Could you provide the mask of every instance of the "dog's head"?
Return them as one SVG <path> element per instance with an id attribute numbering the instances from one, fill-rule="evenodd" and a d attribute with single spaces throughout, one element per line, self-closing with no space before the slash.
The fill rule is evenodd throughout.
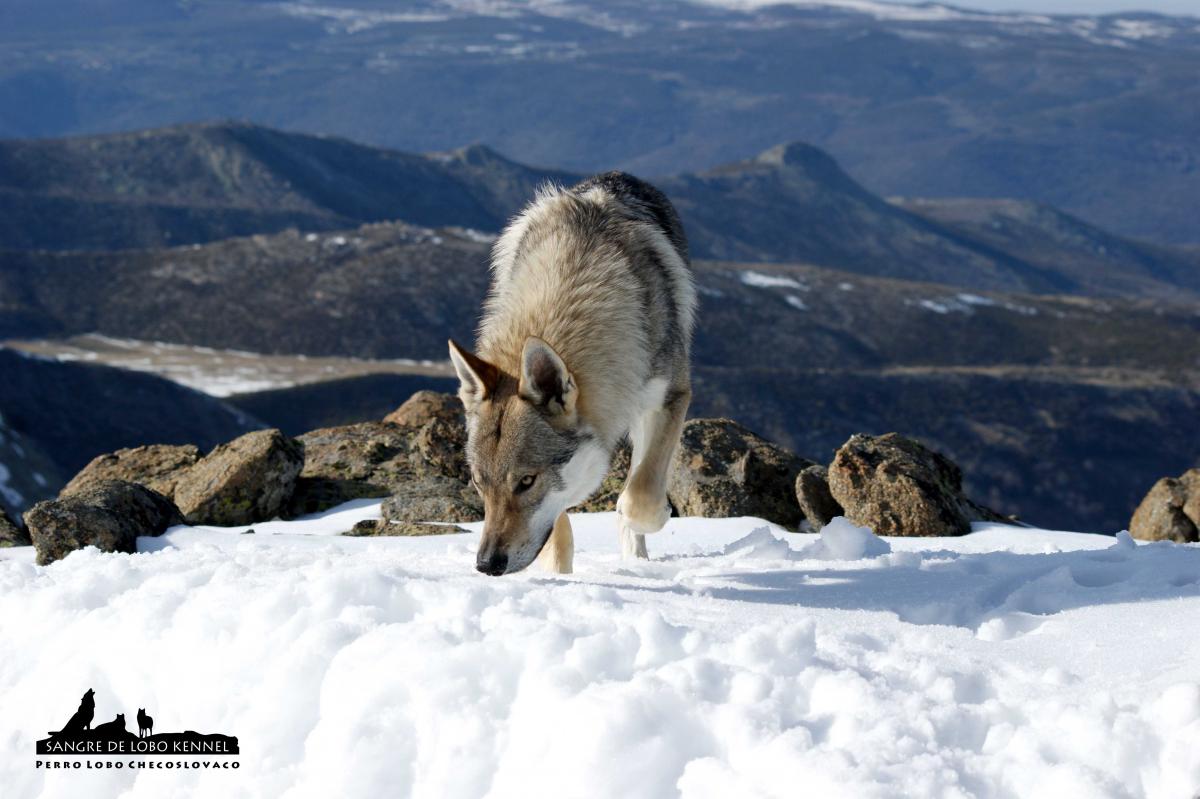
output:
<path id="1" fill-rule="evenodd" d="M 450 341 L 450 355 L 460 380 L 460 395 L 466 411 L 468 436 L 467 455 L 474 484 L 484 501 L 485 523 L 477 558 L 477 570 L 497 576 L 522 570 L 532 563 L 548 540 L 558 515 L 587 498 L 601 482 L 609 467 L 609 452 L 578 417 L 579 388 L 569 369 L 552 347 L 540 338 L 530 337 L 524 342 L 519 375 L 510 375 Z"/>

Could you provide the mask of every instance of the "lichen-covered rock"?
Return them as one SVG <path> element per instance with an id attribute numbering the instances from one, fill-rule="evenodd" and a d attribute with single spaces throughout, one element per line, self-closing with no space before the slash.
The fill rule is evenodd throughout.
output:
<path id="1" fill-rule="evenodd" d="M 442 477 L 431 477 L 400 485 L 382 505 L 383 519 L 390 522 L 422 523 L 427 522 L 473 522 L 483 520 L 483 507 L 478 495 L 473 488 L 450 478 Z"/>
<path id="2" fill-rule="evenodd" d="M 828 468 L 815 464 L 805 468 L 798 474 L 795 485 L 796 497 L 804 518 L 817 530 L 828 524 L 833 518 L 843 515 L 843 509 L 833 497 L 828 484 Z"/>
<path id="3" fill-rule="evenodd" d="M 470 478 L 465 456 L 466 431 L 462 406 L 456 396 L 428 391 L 418 392 L 382 422 L 368 422 L 313 431 L 299 437 L 305 446 L 305 464 L 289 507 L 293 515 L 316 512 L 352 499 L 389 496 L 411 482 L 428 478 L 449 478 L 469 489 Z"/>
<path id="4" fill-rule="evenodd" d="M 386 537 L 390 536 L 403 537 L 413 537 L 467 533 L 467 530 L 455 525 L 447 524 L 419 523 L 382 520 L 366 520 L 356 523 L 353 528 L 343 535 L 358 537 Z"/>
<path id="5" fill-rule="evenodd" d="M 600 487 L 589 499 L 572 509 L 573 512 L 608 512 L 615 511 L 617 500 L 628 476 L 631 463 L 631 448 L 628 442 L 624 442 L 615 450 L 610 468 Z"/>
<path id="6" fill-rule="evenodd" d="M 728 419 L 692 419 L 685 424 L 670 476 L 669 499 L 681 516 L 729 517 L 734 516 L 756 516 L 795 530 L 803 519 L 795 494 L 796 479 L 800 471 L 814 463 L 762 438 L 736 422 Z"/>
<path id="7" fill-rule="evenodd" d="M 952 461 L 912 439 L 890 433 L 879 437 L 855 434 L 838 450 L 828 472 L 828 482 L 832 496 L 844 510 L 844 515 L 856 524 L 870 528 L 878 535 L 905 536 L 932 536 L 961 535 L 970 531 L 970 522 L 977 520 L 1006 521 L 999 515 L 963 496 L 961 471 Z"/>
<path id="8" fill-rule="evenodd" d="M 249 433 L 214 449 L 179 478 L 175 488 L 175 501 L 189 523 L 228 526 L 252 524 L 279 516 L 285 509 L 304 463 L 304 446 L 275 429 Z"/>
<path id="9" fill-rule="evenodd" d="M 0 507 L 0 547 L 25 546 L 31 543 L 29 536 L 17 523 L 10 518 L 2 507 Z"/>
<path id="10" fill-rule="evenodd" d="M 383 421 L 404 426 L 419 427 L 431 421 L 438 419 L 449 422 L 464 423 L 464 409 L 457 395 L 429 390 L 422 390 L 415 393 L 395 410 L 386 416 Z"/>
<path id="11" fill-rule="evenodd" d="M 1200 469 L 1191 469 L 1179 478 L 1162 478 L 1154 485 L 1136 509 L 1130 522 L 1129 531 L 1134 538 L 1145 540 L 1165 540 L 1185 543 L 1200 541 Z"/>
<path id="12" fill-rule="evenodd" d="M 169 498 L 173 498 L 177 481 L 188 469 L 200 460 L 200 451 L 193 445 L 165 445 L 157 444 L 119 450 L 96 457 L 63 488 L 59 496 L 64 497 L 100 482 L 114 480 L 136 483 L 151 489 Z"/>
<path id="13" fill-rule="evenodd" d="M 183 523 L 183 518 L 171 500 L 141 485 L 120 481 L 100 481 L 61 499 L 40 502 L 24 514 L 24 518 L 37 554 L 37 563 L 44 565 L 64 557 L 72 551 L 94 545 L 105 552 L 135 552 L 138 536 L 159 536 L 170 526 Z"/>

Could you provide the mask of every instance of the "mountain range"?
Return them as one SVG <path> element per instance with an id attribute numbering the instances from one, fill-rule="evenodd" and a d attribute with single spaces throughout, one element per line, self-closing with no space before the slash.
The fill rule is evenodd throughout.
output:
<path id="1" fill-rule="evenodd" d="M 333 138 L 287 133 L 240 123 L 217 123 L 75 139 L 0 142 L 0 249 L 106 250 L 203 243 L 234 236 L 296 228 L 309 231 L 336 230 L 367 222 L 398 220 L 421 226 L 457 226 L 495 233 L 544 181 L 571 184 L 584 175 L 517 164 L 482 146 L 424 155 L 395 152 Z M 865 190 L 827 154 L 809 144 L 793 143 L 772 147 L 753 158 L 698 172 L 652 178 L 680 209 L 694 256 L 710 259 L 802 262 L 871 275 L 946 283 L 972 289 L 1170 298 L 1200 297 L 1200 251 L 1134 241 L 1098 229 L 1055 209 L 1014 202 L 955 200 L 889 202 Z"/>
<path id="2" fill-rule="evenodd" d="M 521 162 L 556 164 L 578 173 L 619 167 L 645 175 L 676 174 L 743 160 L 783 142 L 807 141 L 829 152 L 875 195 L 919 197 L 1016 197 L 1056 207 L 1105 230 L 1161 242 L 1200 242 L 1194 211 L 1200 203 L 1200 83 L 1200 24 L 1195 17 L 1129 13 L 1100 16 L 976 12 L 940 4 L 896 5 L 870 0 L 809 0 L 775 3 L 669 0 L 416 0 L 401 5 L 384 0 L 6 0 L 0 8 L 0 136 L 30 138 L 128 130 L 231 117 L 293 130 L 338 135 L 407 151 L 439 150 L 483 142 Z"/>

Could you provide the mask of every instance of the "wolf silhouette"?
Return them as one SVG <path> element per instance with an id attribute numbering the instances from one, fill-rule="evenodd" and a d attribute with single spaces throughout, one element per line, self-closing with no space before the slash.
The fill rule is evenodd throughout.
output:
<path id="1" fill-rule="evenodd" d="M 89 688 L 82 697 L 79 707 L 60 731 L 48 733 L 52 736 L 77 733 L 91 728 L 91 723 L 93 719 L 95 710 L 94 691 Z"/>
<path id="2" fill-rule="evenodd" d="M 116 734 L 127 732 L 125 719 L 123 714 L 117 714 L 114 720 L 98 725 L 93 731 L 98 735 L 105 736 L 118 735 Z"/>
<path id="3" fill-rule="evenodd" d="M 137 718 L 139 729 L 139 737 L 153 736 L 153 718 L 146 714 L 144 708 L 138 708 Z"/>

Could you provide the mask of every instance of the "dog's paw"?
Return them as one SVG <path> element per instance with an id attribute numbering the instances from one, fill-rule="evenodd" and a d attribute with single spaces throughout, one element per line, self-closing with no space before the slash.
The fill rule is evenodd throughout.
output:
<path id="1" fill-rule="evenodd" d="M 670 517 L 670 506 L 665 496 L 655 501 L 648 501 L 644 499 L 635 499 L 631 494 L 623 492 L 619 497 L 617 503 L 617 512 L 622 525 L 639 534 L 649 534 L 657 532 L 665 526 Z"/>
<path id="2" fill-rule="evenodd" d="M 632 530 L 618 511 L 618 532 L 622 558 L 648 559 L 648 554 L 645 542 L 645 536 Z"/>

